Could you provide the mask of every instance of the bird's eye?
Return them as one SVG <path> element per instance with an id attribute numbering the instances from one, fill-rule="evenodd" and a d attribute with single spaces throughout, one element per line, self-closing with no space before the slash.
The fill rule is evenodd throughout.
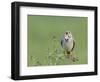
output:
<path id="1" fill-rule="evenodd" d="M 66 32 L 66 36 L 68 33 L 69 32 Z"/>

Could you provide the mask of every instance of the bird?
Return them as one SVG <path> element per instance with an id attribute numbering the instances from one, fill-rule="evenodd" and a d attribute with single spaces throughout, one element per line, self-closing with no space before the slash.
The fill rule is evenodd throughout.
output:
<path id="1" fill-rule="evenodd" d="M 75 57 L 72 57 L 72 53 L 75 47 L 75 41 L 71 32 L 70 31 L 66 31 L 66 33 L 65 31 L 61 39 L 61 45 L 64 50 L 64 54 L 68 57 L 66 58 L 70 58 L 74 61 L 75 61 Z"/>

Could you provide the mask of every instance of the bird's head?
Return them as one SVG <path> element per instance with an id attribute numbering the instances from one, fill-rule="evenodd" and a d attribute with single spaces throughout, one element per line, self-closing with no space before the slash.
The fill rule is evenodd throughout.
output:
<path id="1" fill-rule="evenodd" d="M 64 37 L 65 41 L 68 41 L 73 39 L 72 34 L 70 31 L 66 31 L 64 34 Z"/>

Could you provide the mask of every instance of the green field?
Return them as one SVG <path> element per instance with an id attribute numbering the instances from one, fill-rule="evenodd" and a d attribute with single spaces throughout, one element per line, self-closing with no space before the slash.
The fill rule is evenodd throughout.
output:
<path id="1" fill-rule="evenodd" d="M 39 66 L 56 65 L 63 65 L 80 64 L 87 64 L 88 62 L 88 56 L 87 52 L 88 52 L 87 40 L 88 28 L 87 26 L 88 22 L 88 18 L 86 17 L 80 17 L 62 16 L 44 16 L 32 15 L 28 15 L 28 58 L 27 56 L 28 60 L 27 65 L 30 66 Z M 77 56 L 79 60 L 75 62 L 72 61 L 66 58 L 63 53 L 63 50 L 60 43 L 62 37 L 65 31 L 71 31 L 75 40 L 76 45 L 75 46 L 74 50 L 74 54 L 77 55 Z M 56 59 L 59 55 L 60 59 L 56 61 Z"/>

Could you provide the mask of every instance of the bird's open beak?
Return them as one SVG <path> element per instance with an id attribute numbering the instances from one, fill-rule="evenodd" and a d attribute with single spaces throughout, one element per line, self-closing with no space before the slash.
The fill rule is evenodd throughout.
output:
<path id="1" fill-rule="evenodd" d="M 65 40 L 67 43 L 69 39 L 65 39 Z"/>

